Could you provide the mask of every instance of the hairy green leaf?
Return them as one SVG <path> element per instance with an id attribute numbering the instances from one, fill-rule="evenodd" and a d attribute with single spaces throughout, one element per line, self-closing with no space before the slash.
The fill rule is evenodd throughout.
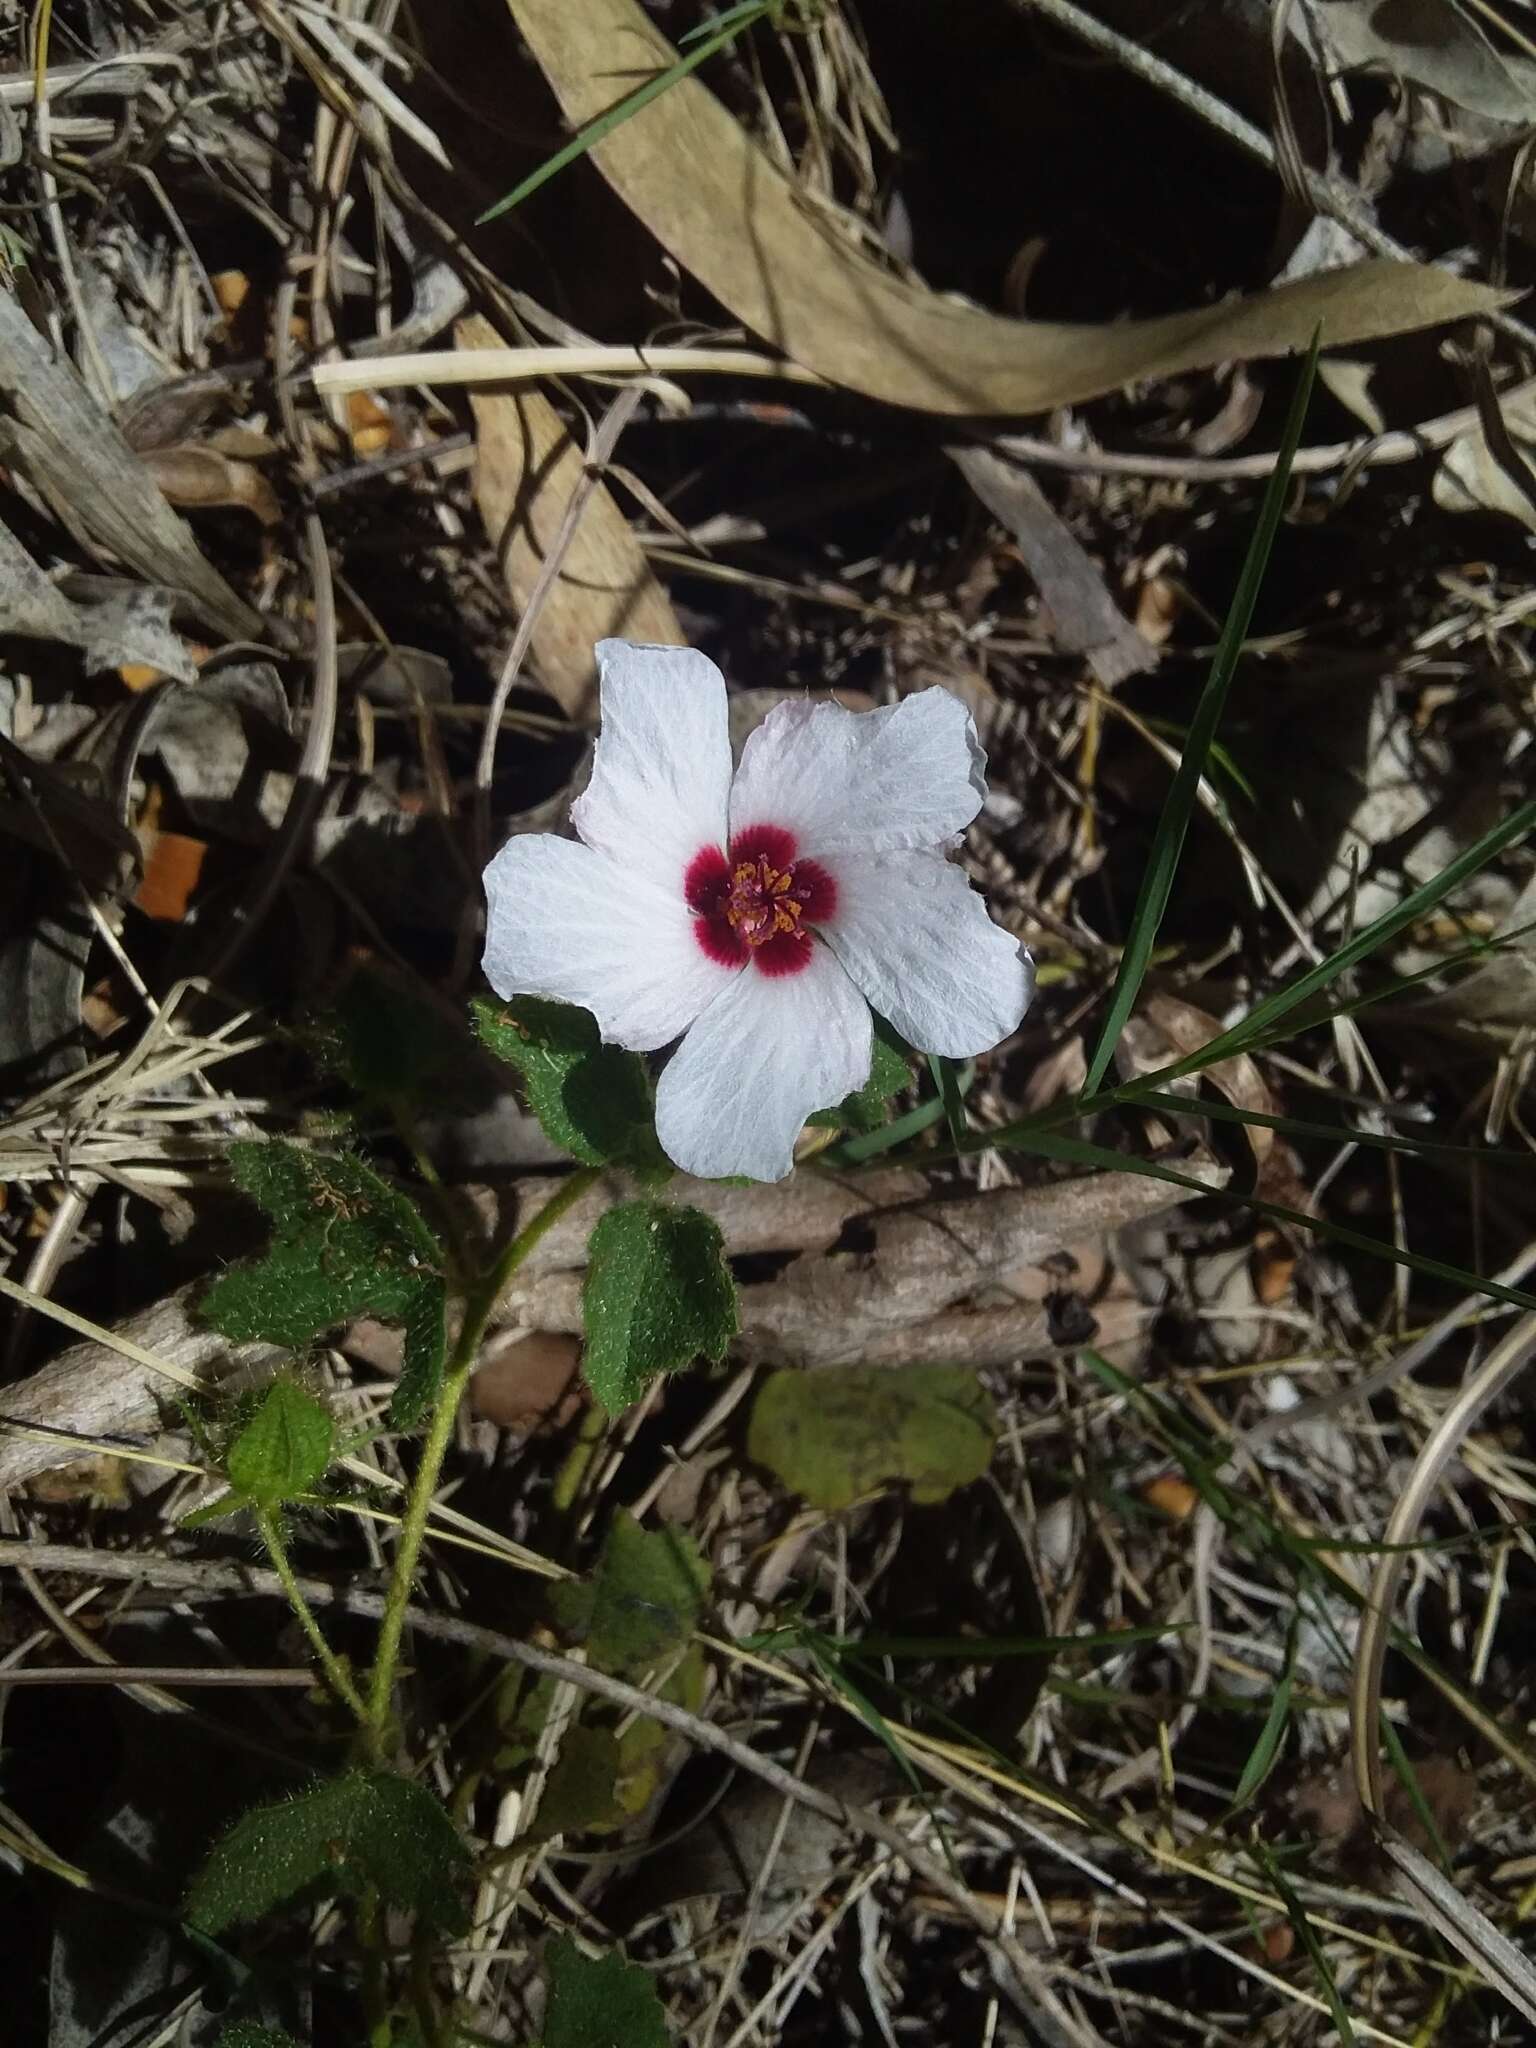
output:
<path id="1" fill-rule="evenodd" d="M 299 2044 L 286 2032 L 280 2029 L 269 2028 L 250 2022 L 239 2022 L 222 2030 L 213 2048 L 299 2048 Z"/>
<path id="2" fill-rule="evenodd" d="M 475 1079 L 486 1093 L 484 1073 L 474 1074 L 471 1066 L 488 1066 L 475 1056 L 461 1016 L 437 1004 L 398 975 L 371 963 L 358 967 L 331 1005 L 310 1019 L 305 1036 L 320 1063 L 347 1081 L 358 1094 L 378 1102 L 429 1102 L 434 1106 L 473 1098 Z"/>
<path id="3" fill-rule="evenodd" d="M 650 1974 L 612 1953 L 596 1959 L 589 1958 L 567 1937 L 557 1937 L 548 1948 L 549 1993 L 542 2048 L 640 2048 L 669 2048 L 664 2013 Z"/>
<path id="4" fill-rule="evenodd" d="M 888 1481 L 906 1482 L 917 1502 L 938 1502 L 987 1471 L 996 1439 L 996 1422 L 990 1398 L 970 1370 L 936 1366 L 888 1370 L 855 1367 L 774 1373 L 765 1382 L 754 1405 L 748 1433 L 748 1455 L 817 1508 L 839 1510 Z"/>
<path id="5" fill-rule="evenodd" d="M 654 1667 L 683 1646 L 697 1627 L 709 1581 L 708 1569 L 690 1535 L 669 1526 L 647 1531 L 629 1512 L 621 1510 L 614 1516 L 592 1581 L 570 1581 L 553 1585 L 549 1596 L 554 1615 L 567 1634 L 585 1642 L 592 1663 L 616 1675 L 637 1674 Z"/>
<path id="6" fill-rule="evenodd" d="M 504 1005 L 481 1000 L 473 1004 L 474 1025 L 485 1046 L 519 1073 L 530 1107 L 548 1138 L 585 1165 L 624 1164 L 647 1177 L 663 1177 L 669 1170 L 655 1138 L 651 1088 L 639 1056 L 602 1043 L 595 1019 L 585 1009 L 531 997 L 519 997 Z"/>
<path id="7" fill-rule="evenodd" d="M 443 1250 L 410 1201 L 353 1154 L 313 1152 L 278 1142 L 232 1146 L 231 1167 L 237 1183 L 274 1220 L 274 1235 L 265 1255 L 230 1268 L 203 1296 L 202 1313 L 213 1326 L 237 1341 L 260 1339 L 297 1348 L 324 1331 L 363 1312 L 405 1325 L 405 1366 L 391 1406 L 392 1423 L 411 1428 L 428 1406 L 442 1374 L 445 1348 Z"/>
<path id="8" fill-rule="evenodd" d="M 387 1903 L 412 1912 L 431 1927 L 449 1934 L 464 1932 L 469 1918 L 458 1888 L 470 1869 L 469 1856 L 444 1808 L 424 1786 L 390 1772 L 359 1770 L 322 1784 L 293 1798 L 250 1810 L 215 1846 L 190 1887 L 187 1918 L 201 1933 L 217 1934 L 233 1924 L 255 1920 L 302 1893 L 360 1895 L 371 1886 Z"/>
<path id="9" fill-rule="evenodd" d="M 224 1460 L 231 1483 L 239 1493 L 268 1509 L 312 1491 L 327 1471 L 333 1444 L 333 1420 L 326 1406 L 291 1379 L 281 1376 L 268 1388 L 255 1413 L 232 1442 Z"/>
<path id="10" fill-rule="evenodd" d="M 583 1372 L 595 1397 L 610 1414 L 616 1414 L 636 1400 L 657 1376 L 685 1368 L 700 1354 L 718 1363 L 738 1326 L 736 1290 L 725 1260 L 722 1235 L 714 1222 L 695 1209 L 637 1200 L 608 1210 L 591 1234 L 583 1300 L 587 1338 Z"/>

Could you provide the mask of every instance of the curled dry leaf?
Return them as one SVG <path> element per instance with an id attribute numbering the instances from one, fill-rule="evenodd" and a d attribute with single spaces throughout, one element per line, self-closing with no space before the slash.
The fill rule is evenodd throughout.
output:
<path id="1" fill-rule="evenodd" d="M 686 76 L 606 135 L 591 151 L 597 167 L 668 252 L 754 332 L 818 375 L 886 402 L 949 415 L 1029 415 L 1103 394 L 1131 382 L 1241 359 L 1304 351 L 1318 325 L 1331 346 L 1471 317 L 1505 304 L 1508 296 L 1429 266 L 1379 262 L 1328 270 L 1265 293 L 1159 318 L 1094 326 L 1016 321 L 893 276 L 823 222 L 699 79 Z M 545 71 L 571 125 L 579 126 L 610 110 L 624 91 L 676 63 L 678 54 L 633 0 L 508 0 L 518 27 Z"/>
<path id="2" fill-rule="evenodd" d="M 1218 1020 L 1184 998 L 1156 992 L 1146 999 L 1143 1009 L 1178 1058 L 1196 1053 L 1218 1036 L 1223 1028 Z M 1238 1053 L 1204 1068 L 1203 1075 L 1237 1111 L 1273 1115 L 1274 1101 L 1256 1062 L 1246 1053 Z M 1257 1165 L 1262 1166 L 1273 1148 L 1274 1132 L 1263 1126 L 1252 1124 L 1243 1127 Z"/>
<path id="3" fill-rule="evenodd" d="M 542 682 L 572 719 L 594 716 L 597 702 L 594 646 L 610 635 L 651 644 L 683 645 L 685 635 L 612 494 L 599 482 L 590 494 L 559 573 L 543 600 L 531 642 Z M 488 533 L 497 548 L 510 598 L 520 614 L 526 609 L 584 471 L 583 451 L 561 418 L 537 389 L 526 385 L 515 389 L 475 389 L 470 400 L 476 423 L 475 499 Z M 485 319 L 475 316 L 458 323 L 455 337 L 460 348 L 495 347 L 500 339 Z"/>
<path id="4" fill-rule="evenodd" d="M 175 506 L 197 508 L 233 507 L 250 511 L 264 527 L 279 523 L 282 513 L 275 492 L 262 473 L 251 464 L 204 445 L 187 443 L 146 452 L 140 457 L 168 501 Z"/>
<path id="5" fill-rule="evenodd" d="M 1536 531 L 1536 503 L 1491 446 L 1482 423 L 1471 427 L 1449 444 L 1433 477 L 1432 493 L 1435 504 L 1450 512 L 1503 514 Z M 1536 462 L 1536 382 L 1533 378 L 1500 395 L 1498 406 L 1510 443 L 1528 466 Z"/>

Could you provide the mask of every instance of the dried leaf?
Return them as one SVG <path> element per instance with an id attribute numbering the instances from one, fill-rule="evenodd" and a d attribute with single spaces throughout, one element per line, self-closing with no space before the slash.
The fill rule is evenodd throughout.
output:
<path id="1" fill-rule="evenodd" d="M 1432 493 L 1435 504 L 1447 512 L 1501 513 L 1536 531 L 1536 506 L 1490 447 L 1484 428 L 1479 423 L 1449 444 L 1433 477 Z M 1511 442 L 1529 461 L 1536 460 L 1536 380 L 1530 380 L 1500 395 L 1498 405 Z"/>
<path id="2" fill-rule="evenodd" d="M 265 477 L 248 462 L 234 459 L 208 446 L 187 443 L 145 452 L 140 458 L 162 492 L 172 505 L 201 508 L 232 507 L 249 510 L 264 527 L 278 523 L 283 515 L 275 493 Z"/>
<path id="3" fill-rule="evenodd" d="M 1536 62 L 1497 49 L 1480 21 L 1453 0 L 1322 0 L 1306 17 L 1320 28 L 1338 68 L 1383 71 L 1442 96 L 1456 105 L 1489 118 L 1525 125 L 1536 120 Z"/>
<path id="4" fill-rule="evenodd" d="M 543 600 L 531 644 L 543 685 L 573 719 L 590 719 L 596 712 L 595 643 L 608 635 L 655 644 L 683 645 L 686 637 L 613 496 L 599 481 L 589 497 L 555 581 Z M 513 390 L 474 389 L 469 396 L 477 427 L 474 491 L 478 509 L 499 556 L 511 601 L 520 613 L 526 609 L 585 467 L 582 449 L 548 401 L 536 389 L 526 386 Z M 455 338 L 460 348 L 496 347 L 500 337 L 477 315 L 459 323 Z"/>
<path id="5" fill-rule="evenodd" d="M 175 923 L 184 921 L 208 852 L 207 842 L 184 834 L 161 831 L 153 834 L 146 856 L 143 879 L 133 900 L 136 907 L 154 920 Z"/>
<path id="6" fill-rule="evenodd" d="M 1305 350 L 1319 324 L 1330 347 L 1472 316 L 1508 302 L 1506 295 L 1429 266 L 1379 262 L 1331 270 L 1255 296 L 1156 319 L 1091 326 L 1017 321 L 989 313 L 890 274 L 821 219 L 697 77 L 686 77 L 611 131 L 592 151 L 593 161 L 663 246 L 753 331 L 808 369 L 884 401 L 950 415 L 1017 415 L 1088 399 L 1132 382 L 1240 359 Z M 634 0 L 507 0 L 573 127 L 610 109 L 619 93 L 677 61 L 677 53 Z"/>
<path id="7" fill-rule="evenodd" d="M 474 1413 L 501 1428 L 527 1431 L 544 1423 L 554 1428 L 569 1420 L 582 1404 L 578 1379 L 581 1346 L 571 1334 L 537 1331 L 487 1346 L 471 1383 L 470 1398 Z"/>
<path id="8" fill-rule="evenodd" d="M 947 451 L 981 502 L 1008 529 L 1049 613 L 1053 638 L 1064 650 L 1084 654 L 1098 681 L 1107 689 L 1156 666 L 1157 652 L 1116 606 L 1096 565 L 1025 470 L 982 446 L 956 446 Z"/>
<path id="9" fill-rule="evenodd" d="M 1144 1010 L 1180 1059 L 1199 1051 L 1219 1035 L 1223 1027 L 1218 1020 L 1184 998 L 1158 992 L 1145 999 Z M 1236 1110 L 1272 1116 L 1276 1105 L 1255 1060 L 1244 1052 L 1213 1063 L 1202 1075 Z M 1243 1127 L 1256 1162 L 1262 1165 L 1273 1147 L 1275 1132 L 1261 1125 L 1251 1124 Z"/>
<path id="10" fill-rule="evenodd" d="M 176 516 L 116 424 L 89 393 L 68 363 L 56 358 L 12 292 L 0 291 L 0 390 L 9 400 L 13 417 L 0 423 L 0 457 L 22 470 L 45 497 L 61 523 L 92 547 L 108 549 L 152 583 L 184 591 L 204 619 L 236 638 L 259 638 L 264 622 L 203 557 L 189 528 Z"/>

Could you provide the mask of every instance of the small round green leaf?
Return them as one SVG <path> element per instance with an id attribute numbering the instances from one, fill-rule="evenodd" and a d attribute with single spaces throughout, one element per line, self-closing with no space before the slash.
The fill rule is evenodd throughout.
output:
<path id="1" fill-rule="evenodd" d="M 225 1464 L 232 1485 L 240 1494 L 268 1509 L 314 1490 L 329 1466 L 333 1443 L 333 1423 L 329 1409 L 295 1382 L 285 1377 L 277 1379 L 264 1395 L 258 1410 L 228 1449 Z"/>
<path id="2" fill-rule="evenodd" d="M 908 1483 L 916 1502 L 935 1503 L 986 1472 L 997 1437 L 992 1401 L 970 1370 L 948 1367 L 913 1367 L 891 1370 L 853 1367 L 772 1373 L 757 1396 L 748 1430 L 748 1454 L 813 1506 L 836 1511 L 887 1482 Z"/>

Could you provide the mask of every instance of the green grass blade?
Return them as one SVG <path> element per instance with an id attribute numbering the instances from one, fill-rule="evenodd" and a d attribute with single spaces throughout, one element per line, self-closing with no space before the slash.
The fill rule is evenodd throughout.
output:
<path id="1" fill-rule="evenodd" d="M 705 26 L 709 33 L 686 54 L 627 93 L 611 107 L 581 128 L 571 140 L 477 218 L 476 225 L 484 225 L 517 207 L 570 164 L 588 152 L 614 130 L 697 69 L 774 9 L 777 0 L 743 0 Z"/>
<path id="2" fill-rule="evenodd" d="M 1187 831 L 1283 512 L 1292 463 L 1300 439 L 1315 372 L 1321 330 L 1316 331 L 1294 393 L 1276 463 L 1268 483 L 1258 519 L 1204 689 L 1199 700 L 1160 819 L 1116 979 L 1109 1011 L 1086 1075 L 1083 1093 L 1091 1094 L 1099 1088 L 1136 1001 L 1166 909 Z"/>
<path id="3" fill-rule="evenodd" d="M 1315 995 L 1389 939 L 1436 908 L 1448 894 L 1498 854 L 1536 829 L 1536 798 L 1521 805 L 1438 874 L 1294 982 L 1274 994 L 1195 1053 L 1150 1077 L 1158 1081 L 1177 1077 L 1249 1047 L 1255 1035 L 1269 1031 L 1284 1016 Z M 1443 962 L 1416 979 L 1422 979 L 1444 971 Z"/>
<path id="4" fill-rule="evenodd" d="M 964 1104 L 964 1091 L 960 1082 L 960 1071 L 955 1062 L 930 1053 L 926 1059 L 937 1090 L 952 1141 L 958 1147 L 963 1146 L 968 1134 L 968 1125 Z"/>
<path id="5" fill-rule="evenodd" d="M 1260 1734 L 1245 1764 L 1234 1793 L 1229 1818 L 1248 1804 L 1265 1783 L 1279 1757 L 1289 1717 L 1294 1681 L 1294 1666 L 1297 1630 L 1294 1619 L 1287 1640 L 1285 1662 Z"/>
<path id="6" fill-rule="evenodd" d="M 946 1113 L 945 1097 L 939 1093 L 879 1129 L 843 1139 L 822 1154 L 819 1162 L 835 1168 L 852 1166 L 868 1162 L 929 1129 Z M 962 1099 L 972 1085 L 975 1073 L 974 1062 L 966 1062 L 954 1077 L 954 1089 Z"/>
<path id="7" fill-rule="evenodd" d="M 1262 1842 L 1254 1840 L 1253 1852 L 1268 1881 L 1282 1901 L 1293 1929 L 1304 1946 L 1326 1994 L 1334 2024 L 1344 2048 L 1356 2048 L 1358 2039 L 1325 1952 L 1306 1910 L 1274 1855 Z"/>
<path id="8" fill-rule="evenodd" d="M 1244 1109 L 1223 1101 L 1198 1100 L 1153 1089 L 1132 1091 L 1128 1088 L 1120 1097 L 1125 1102 L 1174 1114 L 1245 1126 L 1255 1126 L 1291 1138 L 1341 1144 L 1347 1143 L 1434 1160 L 1477 1162 L 1480 1167 L 1504 1164 L 1529 1170 L 1530 1156 L 1506 1148 L 1448 1143 L 1396 1132 L 1379 1132 Z"/>

